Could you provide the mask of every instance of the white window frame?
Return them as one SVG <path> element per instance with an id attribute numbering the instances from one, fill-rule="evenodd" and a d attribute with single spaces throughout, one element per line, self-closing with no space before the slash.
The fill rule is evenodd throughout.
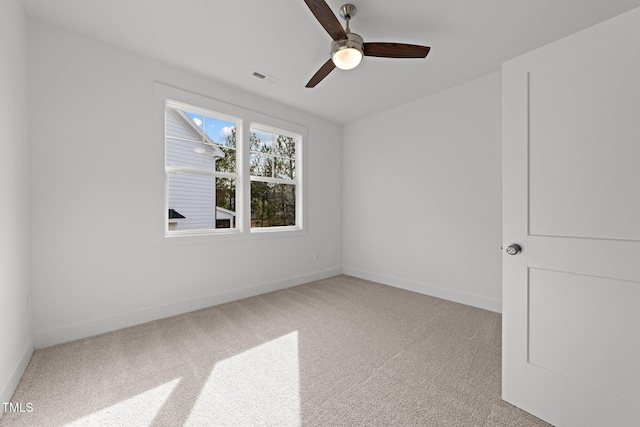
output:
<path id="1" fill-rule="evenodd" d="M 215 171 L 179 166 L 166 166 L 166 140 L 168 137 L 164 133 L 165 149 L 165 198 L 168 211 L 169 174 L 179 174 L 210 177 L 214 179 L 219 178 L 227 178 L 234 179 L 236 183 L 236 202 L 238 199 L 238 188 L 239 176 L 237 164 L 235 173 Z M 222 120 L 236 124 L 236 140 L 242 140 L 242 128 L 243 120 L 240 118 L 217 112 L 212 111 L 195 106 L 169 99 L 165 99 L 165 118 L 167 109 L 176 109 L 193 113 L 206 117 L 210 117 Z M 218 228 L 185 230 L 169 230 L 168 221 L 165 227 L 165 236 L 197 235 L 215 233 L 233 233 L 238 231 L 237 228 Z M 241 155 L 242 151 L 242 147 L 236 147 L 236 161 Z M 242 217 L 242 213 L 238 214 L 236 206 L 236 224 Z"/>
<path id="2" fill-rule="evenodd" d="M 154 223 L 156 243 L 165 244 L 227 240 L 306 235 L 306 159 L 304 154 L 307 137 L 307 130 L 305 126 L 177 88 L 156 82 L 154 86 L 156 105 L 157 128 L 156 133 L 156 154 L 158 173 L 163 177 L 157 181 L 163 183 L 156 193 L 156 219 Z M 296 224 L 292 226 L 258 227 L 251 228 L 251 205 L 250 148 L 250 130 L 253 128 L 296 138 L 295 170 Z M 167 102 L 174 106 L 183 107 L 187 111 L 237 123 L 236 134 L 236 174 L 220 172 L 192 170 L 188 168 L 166 167 L 165 150 L 166 145 L 165 132 L 165 118 Z M 168 171 L 179 173 L 181 169 L 185 173 L 204 174 L 208 176 L 236 178 L 236 227 L 232 229 L 227 228 L 199 230 L 168 230 L 167 214 L 168 210 Z M 292 185 L 292 180 L 265 177 L 265 180 Z"/>
<path id="3" fill-rule="evenodd" d="M 296 149 L 296 155 L 294 159 L 296 167 L 295 179 L 291 180 L 272 177 L 254 176 L 250 176 L 250 181 L 267 182 L 277 184 L 294 185 L 296 189 L 296 210 L 295 214 L 297 226 L 298 219 L 303 213 L 298 198 L 298 189 L 302 184 L 300 177 L 298 166 L 298 162 L 301 162 L 301 157 L 298 152 L 301 145 L 302 135 L 286 130 L 273 127 L 265 124 L 252 122 L 250 125 L 250 130 L 256 130 L 266 132 L 293 138 L 297 140 Z M 274 227 L 255 227 L 251 228 L 251 231 L 256 233 L 291 229 L 296 226 L 276 226 Z M 261 153 L 253 153 L 260 155 Z"/>

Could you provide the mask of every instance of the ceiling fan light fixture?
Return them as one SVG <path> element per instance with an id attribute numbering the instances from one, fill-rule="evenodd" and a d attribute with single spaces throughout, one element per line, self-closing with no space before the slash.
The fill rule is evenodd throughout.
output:
<path id="1" fill-rule="evenodd" d="M 354 48 L 345 48 L 335 52 L 332 57 L 334 64 L 339 68 L 345 70 L 349 70 L 354 68 L 359 65 L 361 61 L 363 56 L 361 52 Z"/>
<path id="2" fill-rule="evenodd" d="M 359 65 L 363 57 L 363 50 L 362 48 L 363 40 L 359 35 L 352 33 L 347 33 L 348 39 L 333 41 L 332 44 L 332 59 L 334 64 L 339 68 L 345 70 L 349 70 L 354 68 Z"/>

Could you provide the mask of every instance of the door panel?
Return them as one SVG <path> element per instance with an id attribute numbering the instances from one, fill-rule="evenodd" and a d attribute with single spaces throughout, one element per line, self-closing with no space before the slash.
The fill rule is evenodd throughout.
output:
<path id="1" fill-rule="evenodd" d="M 637 426 L 640 416 L 640 243 L 640 54 L 640 8 L 503 64 L 503 229 L 504 247 L 516 242 L 524 250 L 515 256 L 503 254 L 503 399 L 557 426 Z"/>
<path id="2" fill-rule="evenodd" d="M 640 356 L 640 341 L 636 335 L 625 334 L 619 325 L 640 325 L 640 310 L 636 310 L 640 297 L 640 283 L 547 270 L 530 269 L 529 290 L 529 363 L 601 389 L 640 404 L 640 369 L 635 368 Z"/>
<path id="3" fill-rule="evenodd" d="M 637 83 L 640 72 L 640 61 L 630 52 L 637 52 L 640 35 L 634 35 L 623 39 L 601 45 L 529 71 L 530 157 L 530 233 L 534 235 L 640 240 L 640 199 L 638 195 L 640 147 L 638 133 L 629 131 L 637 128 L 640 115 L 640 87 Z"/>

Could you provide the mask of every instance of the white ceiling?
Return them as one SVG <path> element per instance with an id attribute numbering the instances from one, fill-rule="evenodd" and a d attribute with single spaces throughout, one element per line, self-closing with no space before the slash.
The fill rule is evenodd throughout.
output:
<path id="1" fill-rule="evenodd" d="M 318 68 L 329 58 L 330 37 L 315 19 L 303 0 L 22 0 L 28 14 L 151 58 L 171 64 L 341 123 L 346 123 L 390 108 L 498 70 L 504 61 L 636 7 L 640 6 L 640 0 L 353 0 L 358 10 L 350 28 L 367 42 L 399 42 L 431 46 L 432 50 L 426 59 L 397 59 L 365 58 L 359 67 L 350 71 L 335 70 L 313 90 L 304 86 Z M 281 82 L 272 84 L 257 79 L 251 75 L 256 70 L 277 77 Z M 346 0 L 326 0 L 335 14 Z"/>

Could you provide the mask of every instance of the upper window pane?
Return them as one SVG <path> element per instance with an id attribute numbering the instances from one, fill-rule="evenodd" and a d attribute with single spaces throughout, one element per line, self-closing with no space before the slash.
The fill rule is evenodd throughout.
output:
<path id="1" fill-rule="evenodd" d="M 267 177 L 294 180 L 295 178 L 295 163 L 297 139 L 292 137 L 272 132 L 251 128 L 250 132 L 251 152 L 250 160 L 251 174 L 253 176 Z"/>
<path id="2" fill-rule="evenodd" d="M 231 122 L 175 108 L 167 107 L 165 118 L 166 146 L 166 166 L 173 167 L 180 167 L 232 173 L 236 173 L 236 124 Z"/>
<path id="3" fill-rule="evenodd" d="M 223 154 L 224 152 L 224 157 L 219 159 L 216 164 L 216 170 L 220 172 L 236 173 L 236 148 L 219 147 Z M 235 142 L 235 132 L 234 134 L 234 144 Z"/>
<path id="4" fill-rule="evenodd" d="M 220 146 L 232 147 L 236 148 L 236 125 L 237 124 L 222 120 L 204 116 L 204 129 L 207 136 L 211 140 L 216 144 Z"/>
<path id="5" fill-rule="evenodd" d="M 196 142 L 202 142 L 202 136 L 197 132 L 190 131 L 187 123 L 192 120 L 179 110 L 167 108 L 165 116 L 165 135 L 168 137 Z M 198 120 L 202 121 L 201 115 L 200 118 L 194 117 Z"/>

